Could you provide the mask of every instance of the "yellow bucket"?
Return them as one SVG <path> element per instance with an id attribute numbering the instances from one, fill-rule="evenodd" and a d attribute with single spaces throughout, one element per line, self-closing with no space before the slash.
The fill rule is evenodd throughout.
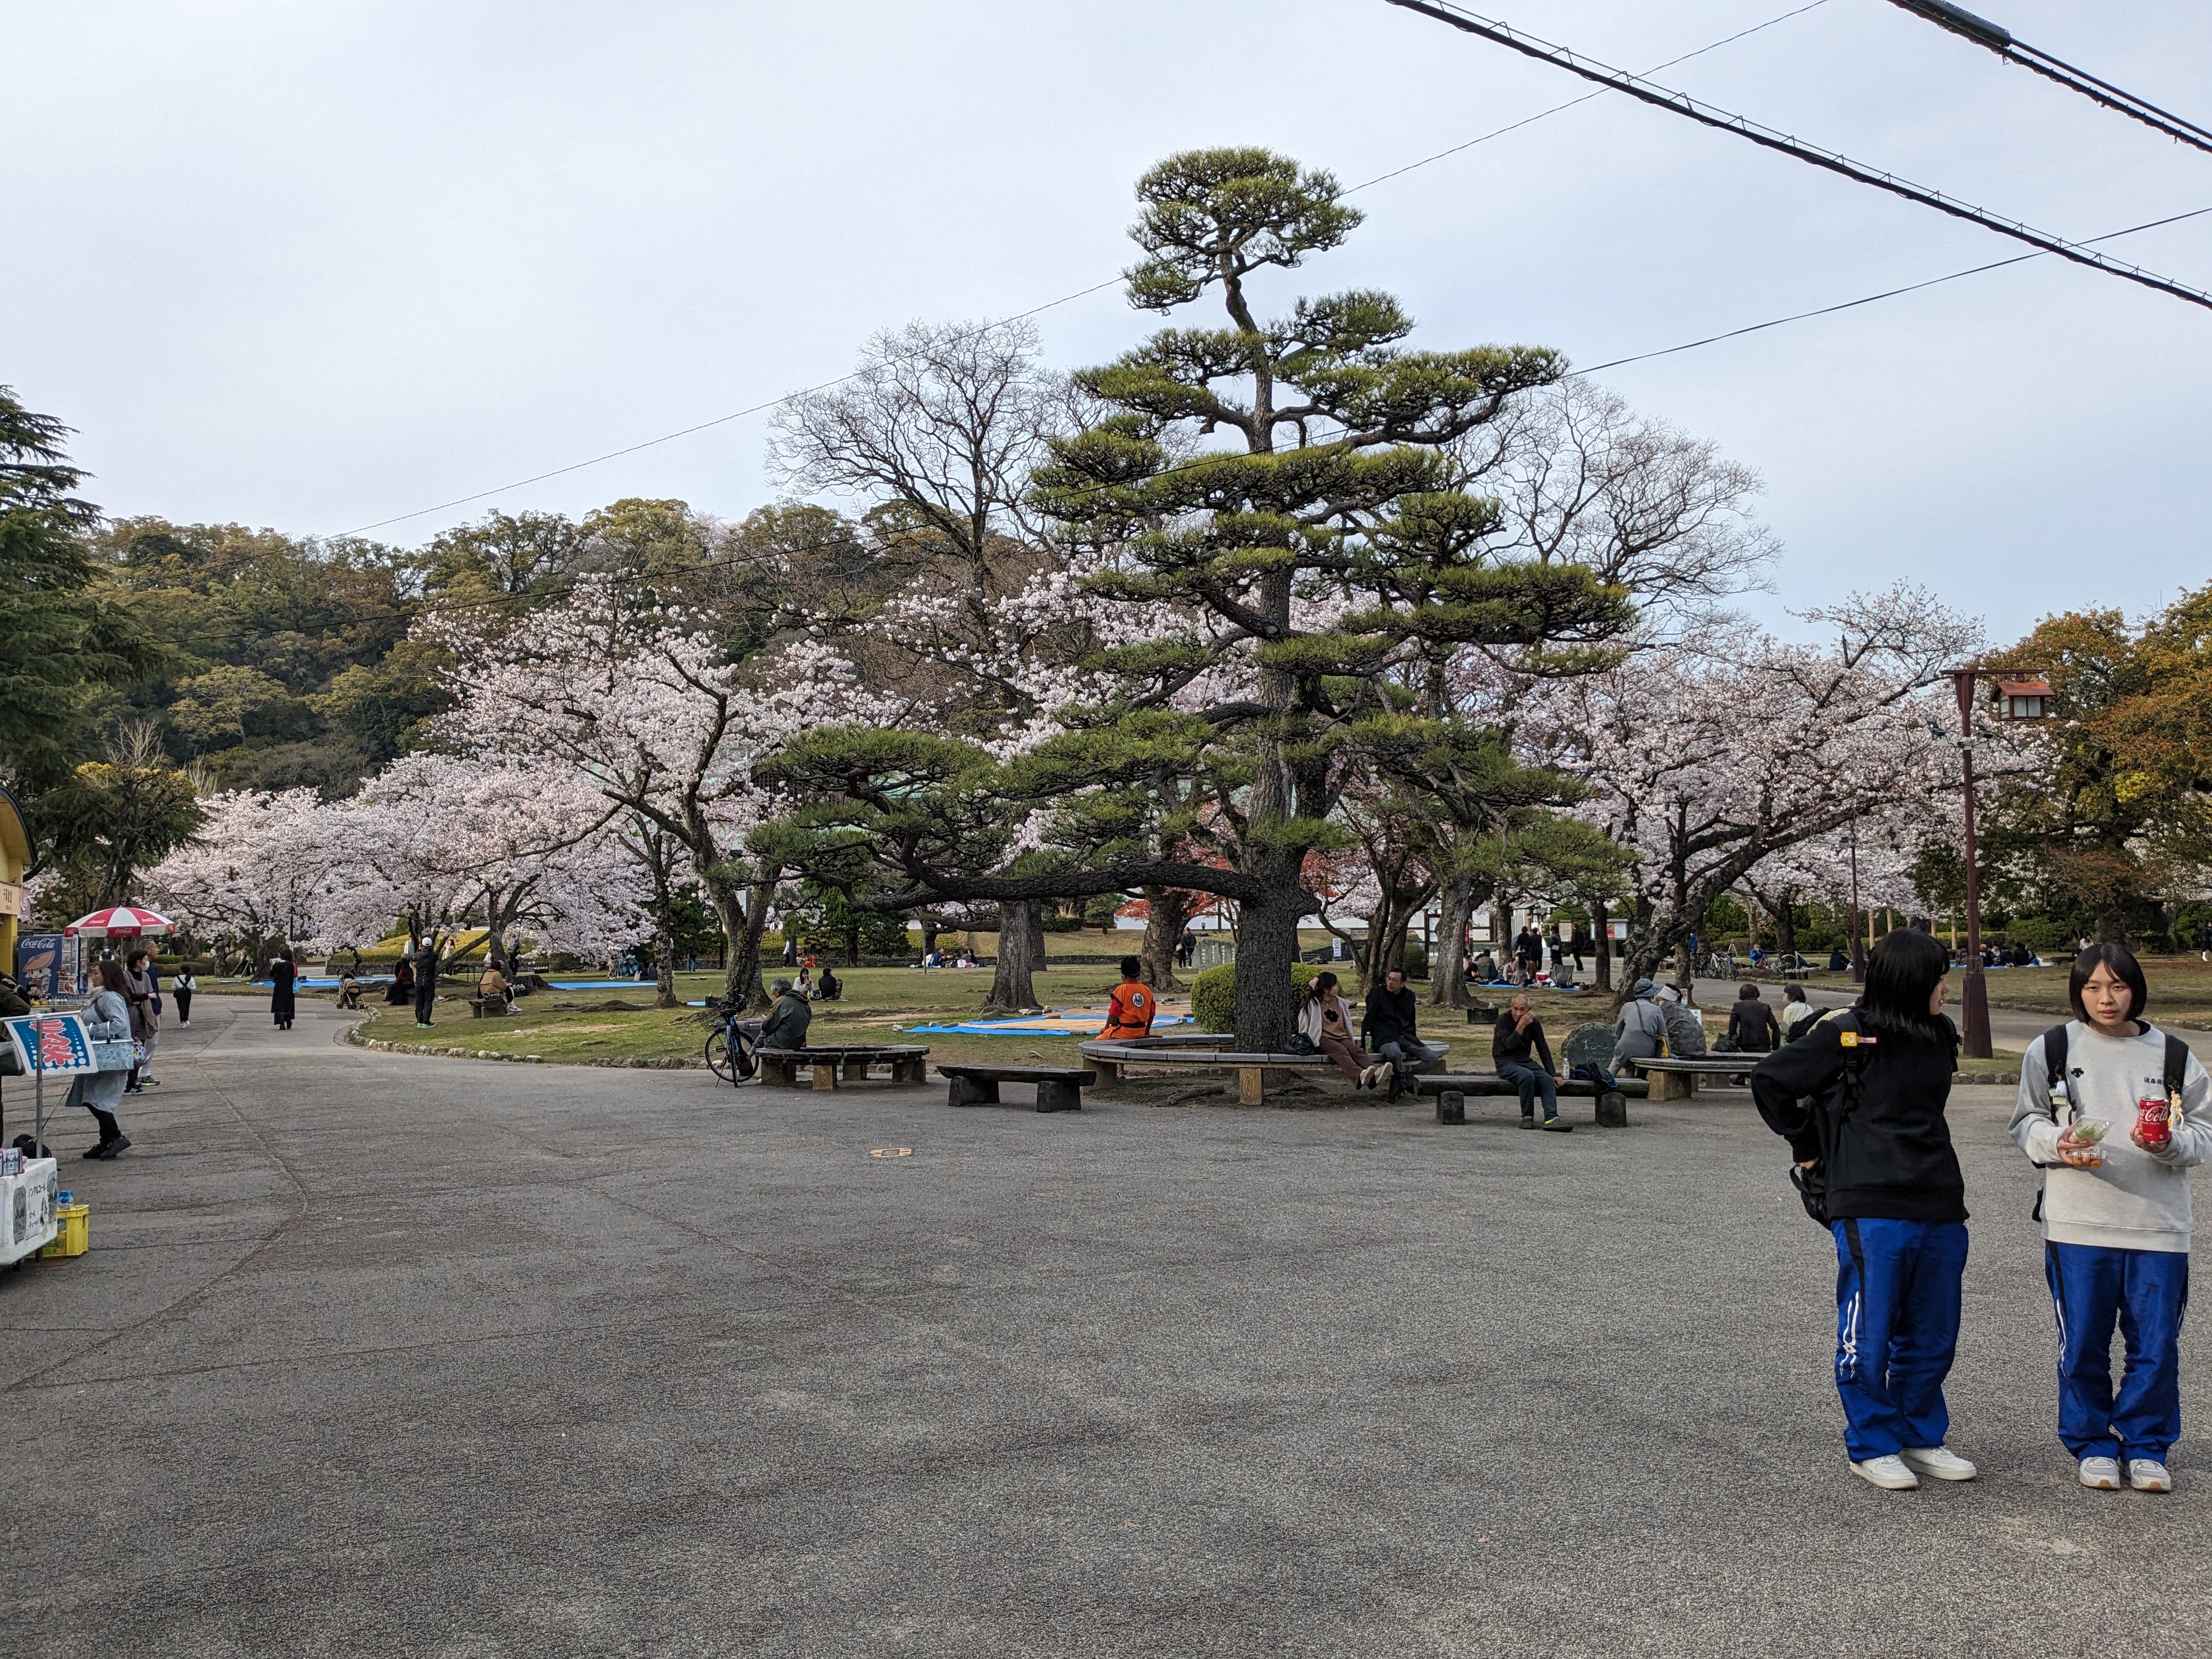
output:
<path id="1" fill-rule="evenodd" d="M 89 1205 L 87 1201 L 58 1206 L 57 1216 L 59 1225 L 57 1237 L 40 1252 L 42 1257 L 72 1257 L 82 1255 L 88 1249 Z"/>

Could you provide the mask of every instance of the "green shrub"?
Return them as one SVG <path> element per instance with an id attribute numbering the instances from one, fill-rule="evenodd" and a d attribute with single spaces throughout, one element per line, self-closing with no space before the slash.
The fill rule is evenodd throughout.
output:
<path id="1" fill-rule="evenodd" d="M 1234 1028 L 1236 965 L 1231 963 L 1206 969 L 1198 975 L 1192 983 L 1192 1008 L 1194 1024 L 1199 1030 L 1229 1033 Z M 1315 975 L 1328 969 L 1311 964 L 1293 963 L 1290 971 L 1293 989 L 1302 996 Z"/>

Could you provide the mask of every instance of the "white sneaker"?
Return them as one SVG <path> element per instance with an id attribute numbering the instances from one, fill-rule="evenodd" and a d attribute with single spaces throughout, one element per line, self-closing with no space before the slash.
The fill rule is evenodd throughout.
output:
<path id="1" fill-rule="evenodd" d="M 1361 1075 L 1360 1086 L 1371 1089 L 1375 1087 L 1382 1078 L 1391 1069 L 1388 1061 L 1370 1066 Z"/>
<path id="2" fill-rule="evenodd" d="M 2117 1460 L 2111 1457 L 2094 1456 L 2082 1458 L 2079 1462 L 2078 1479 L 2083 1486 L 2098 1490 L 2118 1490 L 2120 1486 L 2120 1470 Z"/>
<path id="3" fill-rule="evenodd" d="M 1948 1481 L 1964 1481 L 1974 1479 L 1978 1474 L 1977 1465 L 1950 1450 L 1946 1445 L 1932 1448 L 1906 1449 L 1899 1455 L 1902 1462 L 1917 1473 L 1938 1480 Z"/>
<path id="4" fill-rule="evenodd" d="M 2170 1492 L 2172 1489 L 2172 1477 L 2165 1465 L 2156 1460 L 2132 1459 L 2128 1463 L 2129 1483 L 2135 1491 L 2158 1493 Z"/>
<path id="5" fill-rule="evenodd" d="M 1887 1490 L 1915 1490 L 1919 1485 L 1918 1478 L 1899 1455 L 1889 1455 L 1850 1463 L 1853 1471 L 1875 1486 Z"/>

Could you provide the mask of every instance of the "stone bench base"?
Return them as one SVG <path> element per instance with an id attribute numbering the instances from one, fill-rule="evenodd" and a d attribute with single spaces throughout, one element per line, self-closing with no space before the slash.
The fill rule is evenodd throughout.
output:
<path id="1" fill-rule="evenodd" d="M 940 1066 L 940 1074 L 948 1080 L 948 1104 L 954 1107 L 1000 1103 L 1000 1085 L 1007 1082 L 1027 1082 L 1036 1085 L 1036 1109 L 1039 1113 L 1082 1110 L 1080 1090 L 1096 1082 L 1094 1073 L 1074 1069 L 1003 1067 L 974 1065 Z"/>
<path id="2" fill-rule="evenodd" d="M 1518 1086 L 1506 1079 L 1484 1074 L 1429 1074 L 1415 1079 L 1416 1090 L 1436 1097 L 1436 1122 L 1462 1126 L 1466 1122 L 1465 1103 L 1467 1096 L 1518 1097 Z M 1622 1087 L 1607 1091 L 1585 1080 L 1571 1079 L 1555 1086 L 1560 1098 L 1589 1097 L 1595 1101 L 1595 1121 L 1599 1127 L 1617 1127 L 1628 1125 L 1626 1102 L 1630 1094 L 1644 1095 L 1648 1085 L 1634 1079 L 1622 1079 Z"/>
<path id="3" fill-rule="evenodd" d="M 895 1083 L 925 1083 L 927 1048 L 895 1047 L 867 1049 L 845 1048 L 792 1051 L 756 1050 L 764 1085 L 797 1087 L 797 1069 L 805 1066 L 811 1071 L 813 1091 L 835 1091 L 843 1085 L 866 1080 L 872 1065 L 890 1064 Z"/>

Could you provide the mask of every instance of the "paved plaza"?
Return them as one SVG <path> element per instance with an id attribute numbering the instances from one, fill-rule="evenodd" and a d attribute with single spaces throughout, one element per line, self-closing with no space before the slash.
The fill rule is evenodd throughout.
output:
<path id="1" fill-rule="evenodd" d="M 2197 1655 L 2212 1649 L 2212 1358 L 2201 1319 L 2184 1340 L 2188 1420 L 2172 1498 L 2082 1492 L 2052 1434 L 2054 1337 L 2030 1207 L 2036 1179 L 2003 1135 L 2010 1090 L 1962 1090 L 1952 1111 L 1975 1218 L 1952 1441 L 1984 1467 L 1978 1483 L 1885 1495 L 1849 1475 L 1828 1368 L 1834 1258 L 1787 1188 L 1784 1154 L 1741 1093 L 1633 1109 L 1627 1130 L 1522 1134 L 1510 1102 L 1471 1100 L 1468 1127 L 1440 1129 L 1418 1108 L 1253 1111 L 1095 1098 L 1081 1115 L 945 1106 L 943 1088 L 735 1092 L 700 1074 L 428 1060 L 352 1050 L 319 1006 L 281 1034 L 252 1002 L 209 996 L 162 1044 L 162 1089 L 127 1103 L 134 1149 L 113 1164 L 77 1163 L 89 1124 L 61 1124 L 66 1182 L 93 1203 L 92 1254 L 1 1277 L 9 1653 L 98 1656 L 904 1655 Z M 9 1080 L 9 1133 L 30 1097 Z"/>

